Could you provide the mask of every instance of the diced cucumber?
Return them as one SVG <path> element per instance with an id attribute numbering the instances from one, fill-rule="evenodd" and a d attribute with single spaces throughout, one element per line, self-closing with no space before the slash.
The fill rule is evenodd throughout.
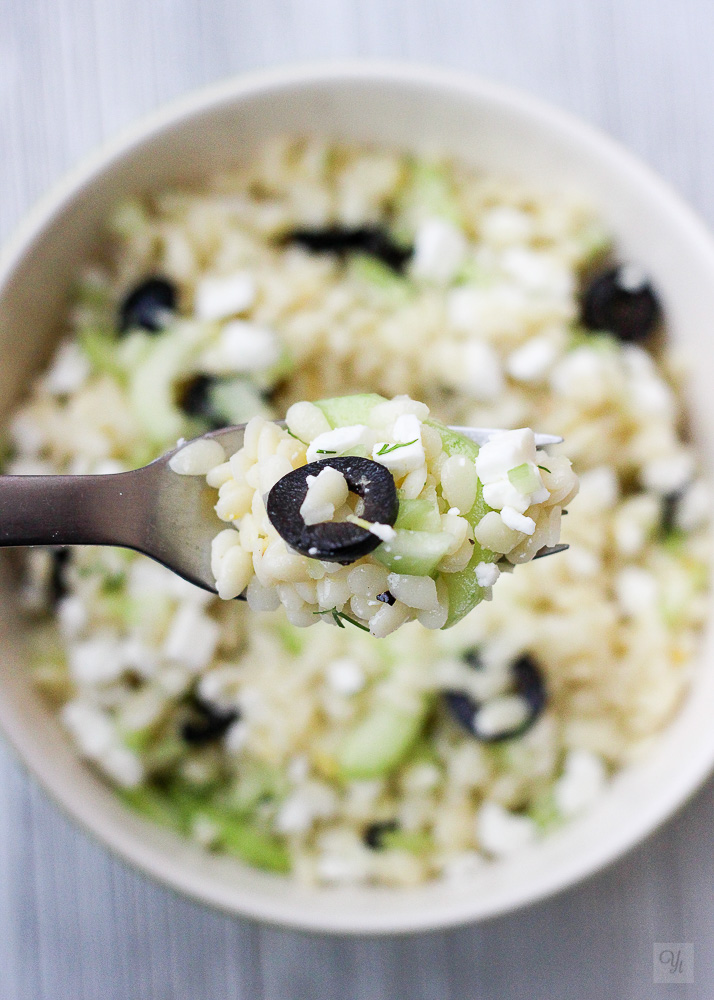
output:
<path id="1" fill-rule="evenodd" d="M 188 818 L 184 810 L 179 807 L 177 803 L 171 801 L 168 796 L 150 787 L 139 787 L 131 789 L 119 789 L 118 794 L 125 803 L 151 821 L 179 832 L 186 833 L 188 828 Z"/>
<path id="2" fill-rule="evenodd" d="M 211 410 L 224 419 L 227 425 L 235 425 L 246 423 L 254 416 L 270 417 L 271 413 L 258 388 L 249 381 L 243 378 L 217 380 L 209 391 Z"/>
<path id="3" fill-rule="evenodd" d="M 304 631 L 290 624 L 280 622 L 275 625 L 275 631 L 285 651 L 293 655 L 298 655 L 304 650 L 305 642 Z"/>
<path id="4" fill-rule="evenodd" d="M 416 710 L 411 713 L 386 702 L 378 703 L 366 717 L 347 735 L 338 752 L 339 773 L 344 779 L 351 780 L 376 778 L 388 774 L 404 759 L 420 735 L 430 708 L 430 701 L 425 697 Z"/>
<path id="5" fill-rule="evenodd" d="M 251 821 L 237 817 L 210 806 L 204 806 L 197 811 L 197 816 L 204 816 L 215 825 L 218 833 L 218 843 L 221 849 L 236 856 L 250 865 L 269 871 L 285 874 L 292 868 L 288 850 L 280 838 L 263 830 Z"/>
<path id="6" fill-rule="evenodd" d="M 450 172 L 444 164 L 416 160 L 412 166 L 409 180 L 404 195 L 405 206 L 408 212 L 412 207 L 421 217 L 427 213 L 432 216 L 437 216 L 458 224 L 462 222 L 461 215 Z"/>
<path id="7" fill-rule="evenodd" d="M 260 802 L 281 797 L 287 792 L 287 780 L 284 774 L 264 762 L 254 758 L 246 758 L 242 764 L 236 783 L 229 793 L 228 804 L 241 814 L 251 813 Z"/>
<path id="8" fill-rule="evenodd" d="M 493 553 L 484 551 L 476 542 L 472 556 L 468 564 L 463 570 L 453 573 L 444 573 L 442 577 L 447 587 L 449 610 L 447 620 L 442 628 L 449 628 L 459 621 L 484 599 L 485 590 L 478 583 L 476 577 L 476 567 L 478 563 L 494 561 L 497 557 Z"/>
<path id="9" fill-rule="evenodd" d="M 425 531 L 417 531 L 398 529 L 395 538 L 378 546 L 374 553 L 374 557 L 391 571 L 409 575 L 430 576 L 435 572 L 437 565 L 446 553 L 451 542 L 451 535 L 444 533 L 438 534 Z"/>
<path id="10" fill-rule="evenodd" d="M 79 335 L 79 342 L 81 348 L 87 357 L 93 369 L 97 372 L 107 374 L 124 384 L 126 380 L 126 372 L 117 356 L 116 340 L 97 328 L 84 328 Z"/>
<path id="11" fill-rule="evenodd" d="M 508 478 L 511 483 L 521 494 L 526 495 L 536 492 L 542 485 L 537 470 L 533 467 L 531 463 L 526 462 L 508 471 Z"/>
<path id="12" fill-rule="evenodd" d="M 176 335 L 176 330 L 152 338 L 151 348 L 144 360 L 130 375 L 129 395 L 132 409 L 143 430 L 151 441 L 164 445 L 173 442 L 184 433 L 186 426 L 186 417 L 176 404 L 174 396 L 174 384 L 180 377 L 188 374 L 188 363 L 196 349 L 193 343 Z"/>
<path id="13" fill-rule="evenodd" d="M 424 498 L 412 499 L 406 499 L 400 498 L 398 517 L 395 525 L 397 529 L 426 532 L 437 533 L 441 530 L 441 523 L 438 505 Z"/>
<path id="14" fill-rule="evenodd" d="M 352 258 L 351 265 L 351 272 L 357 278 L 387 294 L 396 302 L 406 302 L 412 293 L 412 287 L 406 279 L 381 261 L 373 257 L 359 254 Z"/>
<path id="15" fill-rule="evenodd" d="M 403 850 L 418 856 L 427 854 L 434 849 L 434 841 L 432 835 L 426 831 L 408 831 L 400 829 L 386 831 L 381 837 L 380 846 L 385 849 Z"/>
<path id="16" fill-rule="evenodd" d="M 316 401 L 315 405 L 321 409 L 332 428 L 368 423 L 371 412 L 375 406 L 386 401 L 384 396 L 372 393 L 365 393 Z"/>

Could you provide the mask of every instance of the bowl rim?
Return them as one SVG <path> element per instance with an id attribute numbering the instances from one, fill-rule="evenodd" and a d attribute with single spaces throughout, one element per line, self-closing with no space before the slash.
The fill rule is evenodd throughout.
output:
<path id="1" fill-rule="evenodd" d="M 528 118 L 535 126 L 588 150 L 610 169 L 640 184 L 674 221 L 714 274 L 714 240 L 703 222 L 676 191 L 651 168 L 603 130 L 524 91 L 465 72 L 397 60 L 351 59 L 299 62 L 235 75 L 181 95 L 134 121 L 80 159 L 76 165 L 61 175 L 22 217 L 0 250 L 0 293 L 23 262 L 26 253 L 70 200 L 79 195 L 87 184 L 156 135 L 192 117 L 230 103 L 274 91 L 318 84 L 376 82 L 433 89 L 457 97 L 475 99 Z M 304 931 L 352 935 L 398 934 L 443 929 L 493 918 L 545 899 L 594 875 L 645 839 L 689 799 L 714 767 L 714 739 L 695 748 L 667 794 L 643 808 L 627 829 L 552 873 L 545 873 L 526 891 L 503 891 L 496 905 L 485 907 L 469 896 L 425 913 L 416 908 L 402 908 L 397 915 L 373 911 L 368 917 L 317 913 L 284 904 L 274 898 L 257 898 L 250 888 L 238 901 L 233 893 L 207 889 L 199 872 L 194 878 L 190 871 L 177 873 L 175 863 L 162 857 L 139 837 L 113 835 L 111 821 L 99 820 L 56 787 L 31 736 L 15 719 L 5 698 L 0 697 L 0 725 L 20 763 L 31 773 L 62 811 L 101 844 L 156 882 L 193 899 L 229 913 Z"/>

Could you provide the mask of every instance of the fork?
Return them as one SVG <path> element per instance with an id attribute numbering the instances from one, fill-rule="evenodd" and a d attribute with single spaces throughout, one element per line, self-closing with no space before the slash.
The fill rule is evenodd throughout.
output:
<path id="1" fill-rule="evenodd" d="M 169 468 L 169 461 L 185 442 L 143 467 L 122 473 L 97 475 L 0 476 L 0 547 L 23 546 L 104 545 L 132 549 L 147 555 L 195 585 L 216 593 L 210 564 L 211 542 L 221 526 L 214 510 L 215 491 L 208 487 L 203 476 L 178 475 Z M 246 424 L 208 432 L 204 437 L 219 441 L 228 456 L 242 448 Z M 481 446 L 497 430 L 481 428 L 450 427 Z M 551 435 L 535 434 L 537 448 L 558 444 L 563 438 Z M 542 548 L 534 558 L 561 552 L 569 546 L 561 544 Z"/>

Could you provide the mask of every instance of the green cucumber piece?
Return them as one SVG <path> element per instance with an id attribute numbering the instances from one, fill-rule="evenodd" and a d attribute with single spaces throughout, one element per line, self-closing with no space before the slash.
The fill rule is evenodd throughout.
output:
<path id="1" fill-rule="evenodd" d="M 332 428 L 368 423 L 371 412 L 375 406 L 386 401 L 385 397 L 372 393 L 365 393 L 316 401 L 315 405 L 322 411 Z"/>
<path id="2" fill-rule="evenodd" d="M 445 581 L 447 587 L 449 612 L 446 623 L 441 627 L 445 629 L 454 625 L 464 617 L 478 604 L 484 599 L 485 589 L 479 585 L 476 578 L 476 567 L 478 563 L 494 561 L 497 557 L 493 553 L 485 551 L 475 542 L 472 557 L 464 569 L 455 573 L 444 573 L 441 578 Z"/>
<path id="3" fill-rule="evenodd" d="M 374 558 L 393 572 L 409 575 L 430 576 L 435 572 L 437 565 L 447 552 L 451 541 L 451 536 L 444 533 L 439 534 L 429 532 L 398 529 L 395 539 L 382 543 L 374 552 Z"/>
<path id="4" fill-rule="evenodd" d="M 185 811 L 163 794 L 150 787 L 140 787 L 129 789 L 118 789 L 119 796 L 126 804 L 149 820 L 160 825 L 185 834 L 188 829 L 188 817 Z"/>
<path id="5" fill-rule="evenodd" d="M 536 492 L 542 486 L 537 471 L 530 464 L 526 462 L 508 471 L 508 478 L 510 482 L 521 494 L 526 495 Z"/>
<path id="6" fill-rule="evenodd" d="M 411 713 L 384 702 L 378 703 L 371 711 L 346 737 L 338 751 L 337 758 L 340 776 L 347 780 L 371 779 L 381 777 L 389 773 L 402 762 L 418 739 L 425 723 L 431 704 L 425 697 L 416 710 Z"/>
<path id="7" fill-rule="evenodd" d="M 290 855 L 282 839 L 259 828 L 256 824 L 209 806 L 203 806 L 197 812 L 196 817 L 203 815 L 216 826 L 218 837 L 218 846 L 224 851 L 237 857 L 252 866 L 276 873 L 287 874 L 291 869 Z"/>
<path id="8" fill-rule="evenodd" d="M 441 523 L 438 505 L 425 498 L 411 499 L 400 499 L 398 517 L 395 525 L 396 529 L 437 533 L 441 530 Z"/>
<path id="9" fill-rule="evenodd" d="M 408 211 L 412 207 L 422 215 L 427 213 L 450 221 L 458 225 L 463 222 L 450 171 L 445 164 L 417 160 L 413 163 L 407 186 L 403 196 L 404 206 Z"/>
<path id="10" fill-rule="evenodd" d="M 493 562 L 501 558 L 496 554 L 483 548 L 475 541 L 471 558 L 464 569 L 455 573 L 445 573 L 441 575 L 447 586 L 449 605 L 449 613 L 443 629 L 450 628 L 467 615 L 484 597 L 485 590 L 478 585 L 476 578 L 476 566 L 481 562 Z M 449 456 L 462 455 L 473 462 L 478 455 L 479 446 L 474 442 L 466 438 L 437 421 L 428 420 L 429 425 L 437 429 L 441 436 L 444 449 Z M 483 499 L 482 486 L 479 481 L 475 501 L 470 511 L 462 513 L 474 528 L 485 514 L 491 509 Z"/>
<path id="11" fill-rule="evenodd" d="M 218 380 L 209 391 L 209 397 L 211 408 L 220 418 L 225 419 L 226 426 L 246 423 L 254 416 L 271 417 L 271 411 L 266 405 L 259 389 L 245 378 Z"/>
<path id="12" fill-rule="evenodd" d="M 196 346 L 187 340 L 178 338 L 175 331 L 168 331 L 164 335 L 155 336 L 146 357 L 130 374 L 129 397 L 132 410 L 143 430 L 151 441 L 161 444 L 171 443 L 183 434 L 186 428 L 186 417 L 176 404 L 174 396 L 174 383 L 189 372 L 188 362 L 196 353 Z"/>
<path id="13" fill-rule="evenodd" d="M 395 303 L 402 303 L 407 302 L 412 294 L 412 287 L 404 277 L 376 258 L 359 254 L 352 259 L 350 269 L 353 276 L 371 286 L 390 296 Z"/>
<path id="14" fill-rule="evenodd" d="M 116 340 L 99 329 L 93 328 L 85 328 L 79 334 L 79 343 L 82 350 L 88 359 L 94 371 L 107 374 L 124 385 L 126 381 L 126 372 L 117 356 Z"/>
<path id="15" fill-rule="evenodd" d="M 403 850 L 418 856 L 426 855 L 434 849 L 434 839 L 428 831 L 407 831 L 398 829 L 385 832 L 381 837 L 381 847 L 385 849 Z"/>

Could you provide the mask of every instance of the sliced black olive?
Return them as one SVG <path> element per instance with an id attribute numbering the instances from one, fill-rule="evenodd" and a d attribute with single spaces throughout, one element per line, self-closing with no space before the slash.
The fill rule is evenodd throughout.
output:
<path id="1" fill-rule="evenodd" d="M 68 587 L 65 579 L 65 575 L 70 559 L 70 549 L 62 547 L 51 550 L 52 565 L 51 570 L 49 588 L 49 594 L 50 600 L 53 606 L 57 604 L 68 592 Z"/>
<path id="2" fill-rule="evenodd" d="M 377 548 L 381 541 L 374 533 L 351 522 L 326 522 L 307 526 L 299 512 L 308 490 L 307 476 L 316 476 L 327 466 L 333 467 L 344 475 L 350 491 L 361 497 L 364 503 L 363 519 L 391 526 L 396 522 L 399 504 L 394 480 L 390 472 L 380 464 L 361 457 L 338 456 L 314 462 L 290 472 L 279 480 L 269 492 L 266 506 L 268 517 L 278 533 L 297 553 L 321 560 L 344 564 L 353 562 Z"/>
<path id="3" fill-rule="evenodd" d="M 221 709 L 206 702 L 194 695 L 191 700 L 188 716 L 181 725 L 180 732 L 184 741 L 192 745 L 199 746 L 220 739 L 234 722 L 239 719 L 239 711 L 232 709 Z"/>
<path id="4" fill-rule="evenodd" d="M 377 595 L 376 599 L 381 602 L 385 603 L 391 606 L 395 604 L 396 599 L 388 589 L 380 594 Z"/>
<path id="5" fill-rule="evenodd" d="M 478 647 L 472 647 L 462 652 L 462 659 L 472 667 L 475 669 L 483 669 L 483 662 Z"/>
<path id="6" fill-rule="evenodd" d="M 446 691 L 443 695 L 445 705 L 454 720 L 464 729 L 481 742 L 494 743 L 516 738 L 524 734 L 534 724 L 545 708 L 547 697 L 544 680 L 536 662 L 530 654 L 524 654 L 512 664 L 513 692 L 519 695 L 526 701 L 529 711 L 526 719 L 516 727 L 496 734 L 485 735 L 478 730 L 478 713 L 483 706 L 469 695 L 461 691 Z"/>
<path id="7" fill-rule="evenodd" d="M 328 252 L 343 256 L 349 253 L 362 253 L 374 257 L 396 272 L 401 274 L 413 253 L 413 248 L 405 247 L 395 243 L 388 231 L 378 226 L 347 227 L 332 225 L 321 229 L 296 229 L 287 234 L 284 238 L 285 243 L 296 243 L 315 253 Z"/>
<path id="8" fill-rule="evenodd" d="M 119 311 L 118 324 L 120 332 L 138 328 L 151 332 L 159 332 L 166 326 L 168 316 L 177 309 L 177 291 L 173 283 L 164 277 L 154 276 L 145 280 L 130 292 L 121 304 Z"/>
<path id="9" fill-rule="evenodd" d="M 226 426 L 226 419 L 215 410 L 211 396 L 211 392 L 217 381 L 215 377 L 203 374 L 196 376 L 184 384 L 179 394 L 178 404 L 187 415 L 204 420 L 212 430 Z"/>
<path id="10" fill-rule="evenodd" d="M 620 265 L 596 277 L 585 291 L 582 300 L 582 321 L 587 328 L 598 331 L 608 331 L 623 341 L 638 343 L 645 342 L 657 325 L 661 314 L 660 304 L 651 285 L 634 265 Z"/>
<path id="11" fill-rule="evenodd" d="M 686 490 L 685 486 L 684 488 L 671 493 L 667 494 L 662 497 L 660 534 L 664 537 L 671 535 L 677 528 L 677 520 L 678 508 Z"/>
<path id="12" fill-rule="evenodd" d="M 393 833 L 399 830 L 399 824 L 397 819 L 371 823 L 365 830 L 363 835 L 363 839 L 366 846 L 374 850 L 379 850 L 384 848 L 384 838 L 386 834 Z"/>

